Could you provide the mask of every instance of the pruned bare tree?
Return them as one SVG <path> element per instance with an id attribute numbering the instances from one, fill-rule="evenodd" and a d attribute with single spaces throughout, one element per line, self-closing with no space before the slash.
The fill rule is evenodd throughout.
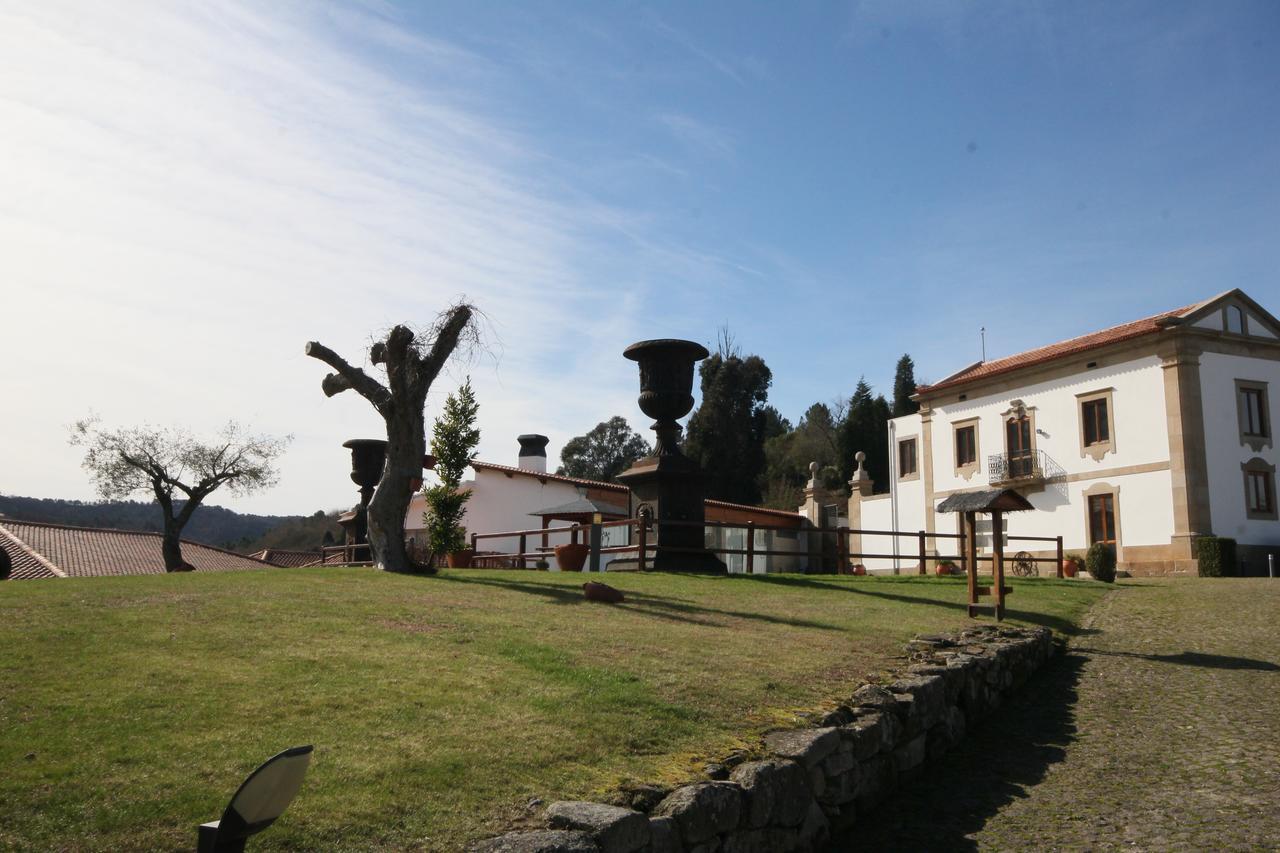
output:
<path id="1" fill-rule="evenodd" d="M 369 361 L 386 369 L 386 385 L 318 342 L 307 342 L 304 353 L 325 363 L 335 371 L 322 380 L 322 391 L 329 397 L 350 389 L 364 397 L 385 420 L 388 444 L 384 471 L 368 508 L 368 533 L 374 564 L 383 570 L 408 571 L 416 569 L 405 547 L 404 522 L 413 491 L 410 481 L 421 477 L 425 450 L 425 401 L 431 385 L 464 336 L 476 340 L 477 333 L 473 320 L 475 309 L 468 303 L 456 304 L 440 315 L 429 332 L 420 337 L 406 325 L 396 325 L 384 339 L 370 346 Z"/>
<path id="2" fill-rule="evenodd" d="M 273 486 L 277 480 L 275 462 L 292 438 L 254 435 L 232 421 L 212 441 L 202 442 L 185 429 L 144 426 L 114 430 L 102 429 L 97 418 L 91 417 L 72 424 L 70 443 L 86 448 L 82 464 L 103 499 L 122 498 L 135 493 L 151 491 L 163 511 L 162 550 L 166 572 L 190 570 L 192 566 L 181 555 L 181 532 L 203 500 L 211 493 L 225 486 L 232 494 L 245 495 Z"/>

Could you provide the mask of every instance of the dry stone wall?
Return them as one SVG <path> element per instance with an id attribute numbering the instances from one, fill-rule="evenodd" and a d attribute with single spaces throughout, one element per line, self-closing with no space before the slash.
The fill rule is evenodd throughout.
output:
<path id="1" fill-rule="evenodd" d="M 833 834 L 849 833 L 858 815 L 874 808 L 900 784 L 961 740 L 967 730 L 990 713 L 1057 650 L 1051 632 L 1046 628 L 1024 629 L 977 625 L 958 634 L 920 636 L 907 645 L 910 663 L 895 681 L 861 686 L 845 704 L 821 718 L 817 727 L 775 731 L 764 735 L 763 760 L 748 760 L 741 754 L 707 766 L 714 779 L 632 798 L 632 808 L 588 802 L 556 802 L 546 809 L 544 830 L 514 832 L 475 844 L 476 853 L 764 853 L 821 850 Z"/>

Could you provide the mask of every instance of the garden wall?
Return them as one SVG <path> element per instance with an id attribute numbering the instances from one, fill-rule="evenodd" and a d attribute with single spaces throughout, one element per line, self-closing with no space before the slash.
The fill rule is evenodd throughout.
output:
<path id="1" fill-rule="evenodd" d="M 1023 629 L 977 625 L 958 634 L 920 636 L 907 645 L 911 663 L 899 679 L 880 685 L 865 684 L 843 705 L 822 717 L 817 727 L 775 731 L 764 735 L 761 761 L 739 756 L 707 767 L 712 779 L 671 790 L 639 789 L 619 799 L 631 807 L 584 802 L 554 802 L 545 812 L 546 829 L 510 833 L 474 845 L 476 853 L 755 853 L 820 850 L 833 833 L 850 833 L 858 813 L 872 809 L 898 785 L 963 739 L 966 730 L 995 709 L 1056 651 L 1052 635 L 1047 628 Z"/>

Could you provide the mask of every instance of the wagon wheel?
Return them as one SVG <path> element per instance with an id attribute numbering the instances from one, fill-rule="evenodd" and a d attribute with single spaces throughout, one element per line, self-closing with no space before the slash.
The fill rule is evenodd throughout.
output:
<path id="1" fill-rule="evenodd" d="M 1038 576 L 1038 568 L 1032 556 L 1026 551 L 1019 551 L 1014 556 L 1012 560 L 1011 570 L 1014 575 L 1021 577 Z"/>

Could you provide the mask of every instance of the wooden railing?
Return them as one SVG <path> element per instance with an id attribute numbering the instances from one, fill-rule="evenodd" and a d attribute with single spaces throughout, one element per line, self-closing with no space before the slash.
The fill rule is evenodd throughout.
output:
<path id="1" fill-rule="evenodd" d="M 368 543 L 359 543 L 328 546 L 322 546 L 321 551 L 323 564 L 329 564 L 329 556 L 333 554 L 342 554 L 342 559 L 340 565 L 363 566 L 373 565 L 371 548 Z"/>
<path id="2" fill-rule="evenodd" d="M 798 532 L 795 526 L 715 521 L 662 521 L 633 518 L 597 524 L 579 524 L 570 526 L 472 534 L 473 565 L 490 565 L 501 562 L 517 563 L 519 568 L 527 568 L 529 560 L 546 560 L 555 549 L 549 542 L 549 536 L 568 534 L 574 544 L 582 533 L 588 544 L 600 542 L 599 530 L 593 535 L 592 528 L 632 526 L 635 541 L 630 545 L 593 548 L 592 565 L 596 564 L 601 554 L 636 553 L 639 571 L 645 571 L 652 552 L 651 531 L 662 526 L 741 529 L 746 531 L 746 548 L 709 547 L 701 548 L 663 546 L 664 553 L 706 553 L 744 556 L 744 572 L 754 573 L 755 558 L 774 556 L 809 557 L 816 552 L 812 547 L 800 549 L 756 548 L 756 531 L 781 531 Z M 837 571 L 863 559 L 918 559 L 917 573 L 926 575 L 928 562 L 953 562 L 964 567 L 967 550 L 964 533 L 917 532 L 836 527 L 808 527 L 801 530 L 808 535 L 835 535 Z M 911 541 L 911 549 L 894 553 L 850 551 L 850 539 L 852 535 L 890 537 Z M 1030 562 L 1055 564 L 1057 577 L 1062 578 L 1063 537 L 1004 535 L 1004 541 L 1052 543 L 1055 557 L 1027 557 Z M 518 538 L 518 548 L 515 552 L 481 553 L 480 543 L 485 540 Z M 955 542 L 957 554 L 929 554 L 929 540 L 941 551 L 940 541 Z M 993 563 L 995 554 L 976 556 L 976 563 Z M 539 537 L 541 545 L 529 549 L 529 536 Z"/>

